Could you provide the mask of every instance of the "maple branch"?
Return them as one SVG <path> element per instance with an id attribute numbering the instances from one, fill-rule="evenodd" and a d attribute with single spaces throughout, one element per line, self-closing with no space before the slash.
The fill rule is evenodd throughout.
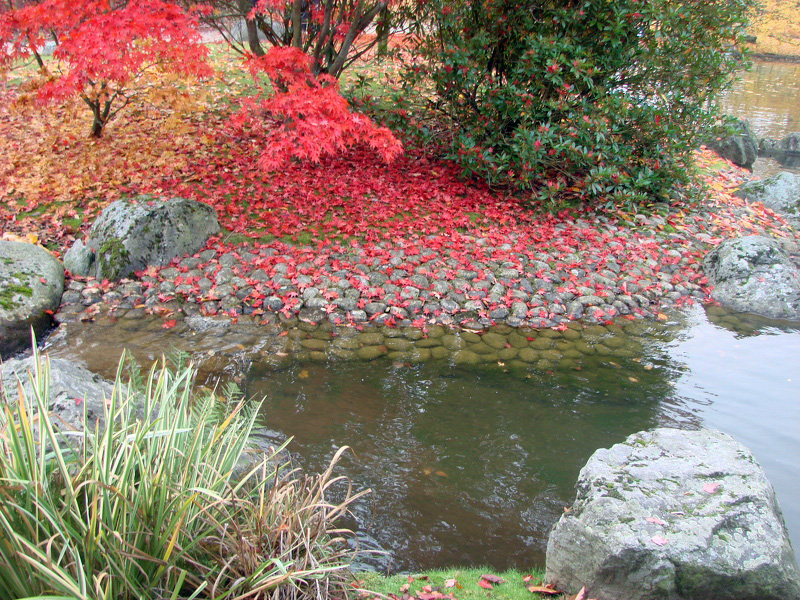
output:
<path id="1" fill-rule="evenodd" d="M 349 56 L 342 68 L 342 70 L 346 69 L 355 62 L 362 56 L 368 52 L 378 44 L 380 40 L 377 35 L 374 39 L 368 42 L 361 48 Z"/>
<path id="2" fill-rule="evenodd" d="M 324 9 L 323 24 L 322 29 L 319 35 L 319 39 L 313 52 L 313 55 L 315 70 L 318 70 L 318 66 L 320 63 L 321 52 L 330 30 L 331 21 L 333 9 L 333 0 L 326 0 Z"/>
<path id="3" fill-rule="evenodd" d="M 251 5 L 250 0 L 238 0 L 238 6 L 245 20 L 247 31 L 248 45 L 252 53 L 257 56 L 264 56 L 264 51 L 258 38 L 258 25 L 255 19 L 249 19 L 247 18 Z"/>
<path id="4" fill-rule="evenodd" d="M 328 70 L 328 74 L 337 77 L 343 69 L 346 61 L 349 50 L 357 34 L 364 30 L 381 11 L 387 6 L 387 2 L 380 2 L 374 6 L 366 13 L 362 15 L 361 12 L 363 4 L 363 0 L 359 0 L 355 9 L 355 17 L 352 22 L 343 42 L 336 59 Z"/>
<path id="5" fill-rule="evenodd" d="M 274 46 L 279 46 L 284 45 L 280 37 L 274 30 L 271 24 L 267 24 L 263 17 L 257 15 L 256 18 L 259 30 L 265 35 L 270 43 Z M 283 25 L 284 32 L 288 22 L 284 20 Z"/>

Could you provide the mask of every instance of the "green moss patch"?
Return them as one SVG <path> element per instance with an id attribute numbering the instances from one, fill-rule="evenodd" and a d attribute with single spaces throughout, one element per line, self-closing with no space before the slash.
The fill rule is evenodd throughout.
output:
<path id="1" fill-rule="evenodd" d="M 117 279 L 129 275 L 123 271 L 128 263 L 129 255 L 121 240 L 115 238 L 111 238 L 103 243 L 100 247 L 97 253 L 97 258 L 102 270 L 104 276 L 110 279 Z"/>
<path id="2" fill-rule="evenodd" d="M 7 285 L 6 285 L 0 289 L 0 308 L 7 310 L 11 310 L 19 306 L 19 302 L 15 300 L 15 296 L 22 295 L 22 296 L 31 297 L 33 293 L 32 289 L 28 286 L 12 283 Z"/>

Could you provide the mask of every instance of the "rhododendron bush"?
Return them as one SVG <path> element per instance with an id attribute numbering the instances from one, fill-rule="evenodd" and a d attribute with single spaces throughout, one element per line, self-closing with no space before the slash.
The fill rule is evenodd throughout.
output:
<path id="1" fill-rule="evenodd" d="M 416 0 L 406 18 L 416 20 L 418 53 L 410 55 L 403 87 L 394 99 L 400 110 L 387 116 L 397 124 L 423 123 L 445 143 L 446 154 L 459 163 L 465 175 L 528 191 L 543 201 L 560 202 L 571 199 L 631 205 L 645 200 L 669 198 L 676 183 L 687 183 L 698 132 L 715 121 L 714 100 L 742 65 L 734 46 L 739 42 L 751 0 L 566 0 Z"/>
<path id="2" fill-rule="evenodd" d="M 110 120 L 129 103 L 143 100 L 156 89 L 164 90 L 165 74 L 191 78 L 211 74 L 206 61 L 206 47 L 200 43 L 194 14 L 183 10 L 172 3 L 159 0 L 136 0 L 114 3 L 107 0 L 47 0 L 6 11 L 0 15 L 0 68 L 11 68 L 19 58 L 35 53 L 44 72 L 36 93 L 36 99 L 46 102 L 78 95 L 89 108 L 92 116 L 91 135 L 99 137 Z M 46 40 L 55 40 L 54 60 L 46 71 L 36 50 L 43 46 Z"/>

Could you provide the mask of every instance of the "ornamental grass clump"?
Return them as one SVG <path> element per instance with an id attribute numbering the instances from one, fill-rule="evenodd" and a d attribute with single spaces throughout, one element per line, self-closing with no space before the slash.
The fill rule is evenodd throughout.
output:
<path id="1" fill-rule="evenodd" d="M 331 470 L 343 451 L 339 450 L 326 473 L 308 478 L 278 461 L 278 450 L 236 480 L 232 476 L 256 422 L 257 405 L 227 402 L 213 395 L 192 397 L 192 367 L 166 368 L 165 363 L 153 368 L 141 386 L 123 384 L 121 366 L 110 398 L 105 398 L 103 420 L 78 432 L 67 430 L 49 413 L 49 366 L 36 357 L 30 394 L 20 383 L 15 397 L 4 397 L 0 411 L 0 597 L 11 599 L 31 597 L 122 600 L 130 598 L 321 598 L 332 594 L 345 599 L 348 590 L 347 567 L 352 556 L 334 522 L 358 496 L 348 486 L 339 505 L 327 502 L 325 493 L 342 478 L 334 478 Z"/>

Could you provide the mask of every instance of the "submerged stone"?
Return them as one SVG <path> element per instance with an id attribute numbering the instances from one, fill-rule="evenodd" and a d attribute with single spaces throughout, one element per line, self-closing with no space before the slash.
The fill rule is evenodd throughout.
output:
<path id="1" fill-rule="evenodd" d="M 362 360 L 374 360 L 388 353 L 388 349 L 384 346 L 372 345 L 370 346 L 365 346 L 356 351 L 358 358 Z"/>

